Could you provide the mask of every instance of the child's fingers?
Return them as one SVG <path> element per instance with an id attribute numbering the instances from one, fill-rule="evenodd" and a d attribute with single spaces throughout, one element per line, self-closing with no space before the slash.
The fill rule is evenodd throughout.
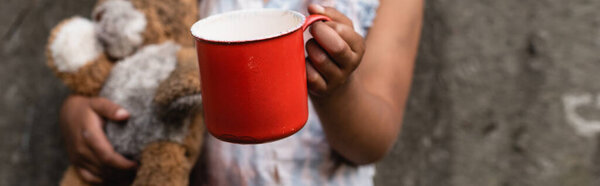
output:
<path id="1" fill-rule="evenodd" d="M 324 15 L 332 19 L 333 21 L 342 23 L 347 25 L 353 28 L 353 24 L 351 20 L 342 13 L 338 11 L 334 8 L 328 7 L 324 7 L 320 5 L 315 4 L 311 4 L 308 8 L 308 12 L 311 14 L 317 14 Z"/>
<path id="2" fill-rule="evenodd" d="M 307 79 L 308 89 L 311 94 L 319 96 L 323 94 L 327 89 L 327 86 L 325 81 L 322 77 L 312 65 L 311 65 L 310 62 L 306 63 Z"/>
<path id="3" fill-rule="evenodd" d="M 312 66 L 321 74 L 328 85 L 332 83 L 340 80 L 344 75 L 340 68 L 332 61 L 329 58 L 327 54 L 317 43 L 314 39 L 310 39 L 306 44 L 306 48 L 308 55 L 309 60 Z"/>
<path id="4" fill-rule="evenodd" d="M 102 177 L 102 172 L 99 167 L 100 166 L 93 164 L 95 163 L 90 163 L 93 161 L 89 160 L 85 160 L 87 161 L 79 162 L 77 166 L 81 169 L 84 169 L 88 171 L 92 174 L 97 177 Z"/>
<path id="5" fill-rule="evenodd" d="M 342 24 L 334 22 L 324 22 L 325 24 L 329 26 L 338 33 L 343 40 L 349 45 L 353 52 L 357 53 L 358 54 L 363 54 L 365 49 L 365 44 L 364 40 L 362 36 L 356 32 L 354 30 L 352 27 Z"/>
<path id="6" fill-rule="evenodd" d="M 84 181 L 91 183 L 97 184 L 102 183 L 102 179 L 94 175 L 87 170 L 82 168 L 77 168 L 78 172 L 78 173 Z"/>
<path id="7" fill-rule="evenodd" d="M 333 28 L 321 22 L 315 22 L 310 29 L 310 31 L 314 38 L 319 44 L 339 66 L 347 72 L 353 70 L 356 64 L 353 64 L 357 57 L 350 47 Z"/>
<path id="8" fill-rule="evenodd" d="M 118 105 L 107 99 L 98 97 L 99 98 L 94 98 L 90 100 L 90 105 L 93 110 L 100 115 L 114 121 L 119 121 L 127 119 L 129 117 L 129 113 Z"/>
<path id="9" fill-rule="evenodd" d="M 91 118 L 87 126 L 82 133 L 84 140 L 87 144 L 92 150 L 101 163 L 113 167 L 120 169 L 129 169 L 135 167 L 135 163 L 125 158 L 121 155 L 114 151 L 112 146 L 106 137 L 102 128 L 102 123 L 100 118 Z"/>
<path id="10" fill-rule="evenodd" d="M 92 151 L 88 147 L 82 139 L 82 144 L 77 145 L 75 152 L 77 155 L 75 160 L 74 161 L 76 165 L 83 167 L 87 169 L 94 174 L 99 175 L 101 174 L 100 168 L 102 165 L 101 163 Z"/>

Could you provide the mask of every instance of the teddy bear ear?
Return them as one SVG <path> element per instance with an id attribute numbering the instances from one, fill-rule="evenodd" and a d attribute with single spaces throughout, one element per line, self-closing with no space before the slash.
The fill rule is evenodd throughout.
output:
<path id="1" fill-rule="evenodd" d="M 142 45 L 144 40 L 143 35 L 147 23 L 145 15 L 140 11 L 136 9 L 130 1 L 120 0 L 105 0 L 97 4 L 92 13 L 92 17 L 96 23 L 96 29 L 98 37 L 104 46 L 108 55 L 112 58 L 117 59 L 123 58 L 131 54 Z"/>
<path id="2" fill-rule="evenodd" d="M 161 43 L 169 40 L 173 40 L 178 44 L 185 47 L 194 47 L 194 40 L 189 31 L 192 24 L 198 20 L 198 0 L 156 0 L 152 1 L 142 0 L 131 0 L 133 5 L 146 16 L 147 22 L 146 30 L 144 32 L 144 44 L 152 44 Z"/>
<path id="3" fill-rule="evenodd" d="M 74 17 L 63 21 L 53 28 L 50 35 L 46 49 L 47 64 L 64 83 L 73 91 L 78 94 L 89 95 L 97 95 L 104 81 L 108 75 L 113 64 L 105 55 L 102 47 L 96 36 L 93 23 L 91 21 L 81 17 Z"/>

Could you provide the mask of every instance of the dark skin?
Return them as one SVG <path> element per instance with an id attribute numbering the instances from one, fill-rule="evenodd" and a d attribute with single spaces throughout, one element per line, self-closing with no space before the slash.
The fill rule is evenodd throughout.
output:
<path id="1" fill-rule="evenodd" d="M 321 14 L 330 17 L 333 21 L 313 23 L 310 31 L 315 38 L 308 41 L 306 48 L 308 54 L 307 61 L 307 82 L 310 95 L 318 114 L 328 141 L 333 150 L 349 161 L 357 165 L 373 163 L 384 157 L 395 141 L 400 130 L 406 101 L 409 92 L 413 67 L 420 35 L 423 6 L 423 0 L 380 0 L 380 6 L 372 26 L 366 39 L 355 32 L 349 19 L 335 9 L 311 5 L 308 10 L 312 14 Z M 61 127 L 70 159 L 84 180 L 94 183 L 102 182 L 107 176 L 110 169 L 131 170 L 135 168 L 136 164 L 115 152 L 101 129 L 103 124 L 102 119 L 107 119 L 119 121 L 127 119 L 129 115 L 117 105 L 103 98 L 91 98 L 71 95 L 65 102 L 61 111 Z"/>
<path id="2" fill-rule="evenodd" d="M 395 141 L 400 130 L 406 101 L 409 91 L 420 33 L 423 1 L 419 0 L 382 0 L 377 15 L 366 40 L 353 30 L 352 22 L 345 16 L 333 8 L 325 8 L 313 5 L 309 7 L 309 13 L 314 14 L 322 14 L 331 18 L 332 22 L 319 22 L 312 25 L 311 32 L 314 37 L 307 44 L 308 61 L 307 66 L 308 88 L 330 145 L 340 155 L 355 164 L 367 164 L 375 162 L 385 156 Z"/>
<path id="3" fill-rule="evenodd" d="M 61 109 L 60 120 L 60 125 L 61 131 L 66 147 L 69 159 L 84 180 L 91 183 L 100 183 L 105 179 L 117 170 L 125 171 L 134 169 L 137 166 L 135 162 L 129 160 L 115 152 L 103 131 L 104 119 L 108 119 L 116 121 L 122 121 L 128 119 L 129 113 L 119 106 L 104 98 L 92 98 L 80 96 L 71 96 L 65 100 Z"/>

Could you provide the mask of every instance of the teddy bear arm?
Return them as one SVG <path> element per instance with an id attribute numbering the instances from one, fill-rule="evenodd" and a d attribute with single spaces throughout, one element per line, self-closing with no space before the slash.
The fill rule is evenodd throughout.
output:
<path id="1" fill-rule="evenodd" d="M 196 50 L 192 47 L 183 47 L 178 51 L 177 56 L 177 63 L 176 68 L 165 81 L 161 82 L 153 100 L 160 105 L 164 106 L 169 104 L 179 98 L 186 96 L 190 96 L 200 94 L 201 90 L 200 76 L 197 61 Z"/>
<path id="2" fill-rule="evenodd" d="M 166 185 L 173 186 L 187 186 L 189 182 L 189 175 L 193 166 L 186 158 L 186 148 L 182 145 L 174 142 L 162 141 L 149 143 L 143 150 L 141 155 L 140 164 L 136 177 L 132 185 L 135 186 L 162 186 Z"/>
<path id="3" fill-rule="evenodd" d="M 204 139 L 207 134 L 205 128 L 204 123 L 203 111 L 201 107 L 199 107 L 191 112 L 193 112 L 190 124 L 188 128 L 188 133 L 185 137 L 183 141 L 183 145 L 187 150 L 186 157 L 187 155 L 188 160 L 191 164 L 195 164 L 199 157 L 203 148 Z"/>
<path id="4" fill-rule="evenodd" d="M 132 185 L 137 186 L 169 185 L 180 186 L 188 185 L 189 179 L 192 169 L 200 155 L 206 132 L 203 123 L 202 109 L 196 109 L 192 115 L 188 128 L 188 132 L 181 143 L 165 141 L 152 142 L 143 149 L 140 160 L 140 166 L 135 179 Z"/>

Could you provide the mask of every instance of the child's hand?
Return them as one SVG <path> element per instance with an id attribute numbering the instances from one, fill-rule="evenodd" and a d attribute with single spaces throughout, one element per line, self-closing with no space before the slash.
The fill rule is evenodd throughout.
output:
<path id="1" fill-rule="evenodd" d="M 115 152 L 109 141 L 107 140 L 103 130 L 103 118 L 119 121 L 125 120 L 129 117 L 129 113 L 117 105 L 104 98 L 91 98 L 79 96 L 70 96 L 64 103 L 62 108 L 60 117 L 61 131 L 66 145 L 69 158 L 84 181 L 92 183 L 99 183 L 103 181 L 103 177 L 110 176 L 106 173 L 115 172 L 113 168 L 124 170 L 135 168 L 136 164 Z"/>
<path id="2" fill-rule="evenodd" d="M 329 96 L 345 85 L 352 79 L 352 73 L 358 66 L 363 56 L 365 49 L 365 43 L 363 37 L 354 31 L 352 21 L 343 14 L 335 9 L 314 4 L 308 7 L 309 14 L 319 14 L 327 16 L 333 21 L 323 22 L 317 22 L 313 23 L 310 31 L 314 38 L 309 40 L 306 45 L 308 56 L 307 70 L 308 88 L 311 94 L 317 96 Z"/>

